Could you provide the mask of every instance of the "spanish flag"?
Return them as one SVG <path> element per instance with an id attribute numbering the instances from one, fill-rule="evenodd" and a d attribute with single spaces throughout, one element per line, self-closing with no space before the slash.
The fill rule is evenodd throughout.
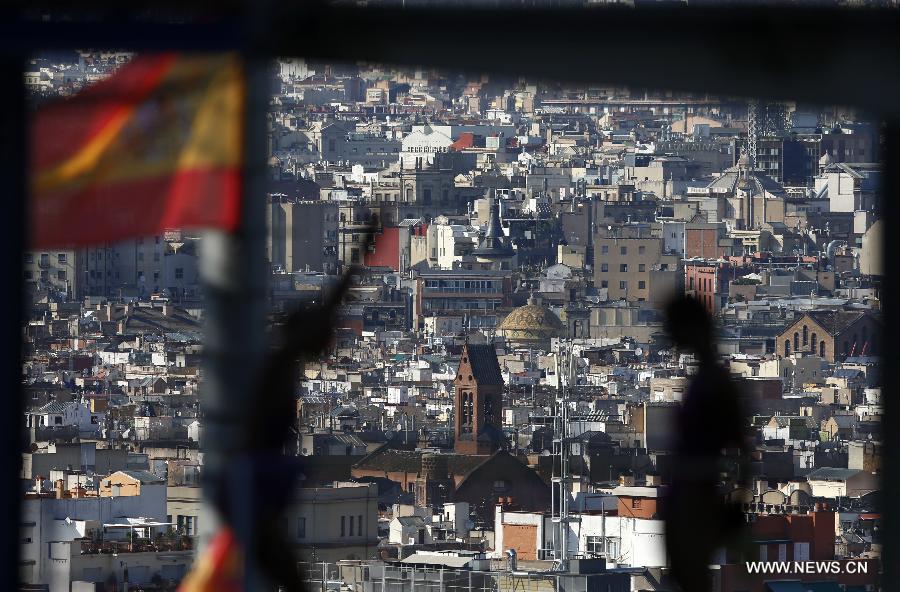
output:
<path id="1" fill-rule="evenodd" d="M 76 247 L 162 233 L 165 229 L 208 227 L 232 230 L 238 225 L 243 140 L 244 80 L 241 59 L 235 54 L 185 55 L 166 53 L 139 56 L 110 77 L 67 99 L 38 108 L 30 125 L 30 248 Z"/>
<path id="2" fill-rule="evenodd" d="M 243 589 L 242 576 L 242 557 L 235 536 L 229 528 L 225 527 L 218 532 L 210 542 L 203 555 L 199 557 L 193 566 L 190 573 L 184 578 L 178 588 L 178 592 L 239 592 Z"/>

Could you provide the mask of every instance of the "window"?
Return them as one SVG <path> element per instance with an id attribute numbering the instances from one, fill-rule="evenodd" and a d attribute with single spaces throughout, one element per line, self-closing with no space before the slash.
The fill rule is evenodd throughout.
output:
<path id="1" fill-rule="evenodd" d="M 362 531 L 363 527 L 363 516 L 358 514 L 357 519 L 357 535 L 362 537 L 363 533 Z"/>
<path id="2" fill-rule="evenodd" d="M 638 247 L 638 254 L 645 254 L 646 248 L 646 247 L 642 245 Z M 673 239 L 675 236 L 673 232 L 673 234 Z"/>
<path id="3" fill-rule="evenodd" d="M 67 257 L 66 253 L 59 253 L 57 256 L 58 264 L 63 265 L 67 264 Z"/>
<path id="4" fill-rule="evenodd" d="M 608 281 L 606 280 L 602 280 L 601 283 L 601 288 L 608 288 Z"/>
<path id="5" fill-rule="evenodd" d="M 184 275 L 184 271 L 183 268 L 178 267 L 180 268 L 175 268 L 175 279 L 183 279 Z"/>
<path id="6" fill-rule="evenodd" d="M 627 290 L 627 281 L 620 281 L 620 282 L 619 286 L 620 290 Z"/>
<path id="7" fill-rule="evenodd" d="M 343 537 L 345 536 L 345 524 L 346 518 L 345 516 L 341 516 L 340 521 L 340 536 Z"/>
<path id="8" fill-rule="evenodd" d="M 602 245 L 601 249 L 601 253 L 604 254 L 608 254 L 609 250 L 609 246 L 607 245 Z"/>
<path id="9" fill-rule="evenodd" d="M 807 346 L 809 342 L 809 334 L 808 327 L 804 325 L 802 329 L 802 336 L 803 346 Z"/>
<path id="10" fill-rule="evenodd" d="M 34 260 L 34 256 L 33 253 L 25 253 L 25 263 L 28 264 L 32 264 Z"/>
<path id="11" fill-rule="evenodd" d="M 43 267 L 49 266 L 49 254 L 44 253 L 40 255 L 40 266 Z"/>
<path id="12" fill-rule="evenodd" d="M 601 272 L 604 273 L 608 272 L 608 264 L 606 263 L 602 263 L 601 266 Z"/>
<path id="13" fill-rule="evenodd" d="M 353 537 L 354 525 L 354 516 L 351 515 L 349 518 L 349 535 Z"/>
<path id="14" fill-rule="evenodd" d="M 620 264 L 620 272 L 625 273 L 629 272 L 628 271 L 628 265 L 626 264 Z"/>
<path id="15" fill-rule="evenodd" d="M 632 498 L 631 503 L 631 507 L 634 509 L 640 509 L 642 506 L 642 500 L 639 498 Z"/>
<path id="16" fill-rule="evenodd" d="M 157 252 L 156 251 L 153 255 L 153 258 L 154 262 L 159 262 L 160 258 L 160 254 Z"/>
<path id="17" fill-rule="evenodd" d="M 137 255 L 137 260 L 142 262 L 143 260 L 144 262 L 144 254 L 143 252 L 139 252 Z"/>
<path id="18" fill-rule="evenodd" d="M 646 270 L 646 265 L 644 264 L 639 264 L 638 269 L 639 272 L 645 272 Z M 693 277 L 692 280 L 693 282 Z"/>
<path id="19" fill-rule="evenodd" d="M 620 254 L 623 255 L 627 255 L 627 248 L 626 246 L 622 246 L 621 248 L 620 246 Z"/>
<path id="20" fill-rule="evenodd" d="M 65 270 L 59 270 L 57 273 L 57 279 L 60 281 L 65 281 L 67 278 L 67 274 Z"/>
<path id="21" fill-rule="evenodd" d="M 646 282 L 644 281 L 639 281 L 638 284 L 638 289 L 642 289 L 640 290 L 646 289 Z"/>
<path id="22" fill-rule="evenodd" d="M 26 270 L 24 273 L 24 279 L 27 280 L 32 280 L 33 278 L 33 272 L 29 270 Z"/>

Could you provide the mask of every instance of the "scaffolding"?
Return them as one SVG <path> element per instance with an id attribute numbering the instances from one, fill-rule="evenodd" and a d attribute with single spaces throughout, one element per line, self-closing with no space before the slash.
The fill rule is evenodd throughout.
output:
<path id="1" fill-rule="evenodd" d="M 748 129 L 747 152 L 750 170 L 756 169 L 759 152 L 758 142 L 760 138 L 769 137 L 783 137 L 790 127 L 788 109 L 784 103 L 772 102 L 762 102 L 756 99 L 748 101 Z"/>

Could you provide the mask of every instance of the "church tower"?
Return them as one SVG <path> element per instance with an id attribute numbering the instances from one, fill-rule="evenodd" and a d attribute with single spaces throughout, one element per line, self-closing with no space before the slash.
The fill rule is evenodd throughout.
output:
<path id="1" fill-rule="evenodd" d="M 475 455 L 490 455 L 505 444 L 505 436 L 502 430 L 502 398 L 504 383 L 494 347 L 490 345 L 476 345 L 467 343 L 462 352 L 455 382 L 454 419 L 455 450 L 458 454 Z"/>

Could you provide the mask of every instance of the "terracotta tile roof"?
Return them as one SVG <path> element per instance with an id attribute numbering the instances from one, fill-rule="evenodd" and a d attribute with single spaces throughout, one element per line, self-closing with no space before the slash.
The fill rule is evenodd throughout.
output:
<path id="1" fill-rule="evenodd" d="M 451 144 L 450 148 L 456 150 L 461 150 L 466 148 L 470 148 L 474 146 L 474 133 L 470 132 L 463 132 L 456 141 Z"/>

